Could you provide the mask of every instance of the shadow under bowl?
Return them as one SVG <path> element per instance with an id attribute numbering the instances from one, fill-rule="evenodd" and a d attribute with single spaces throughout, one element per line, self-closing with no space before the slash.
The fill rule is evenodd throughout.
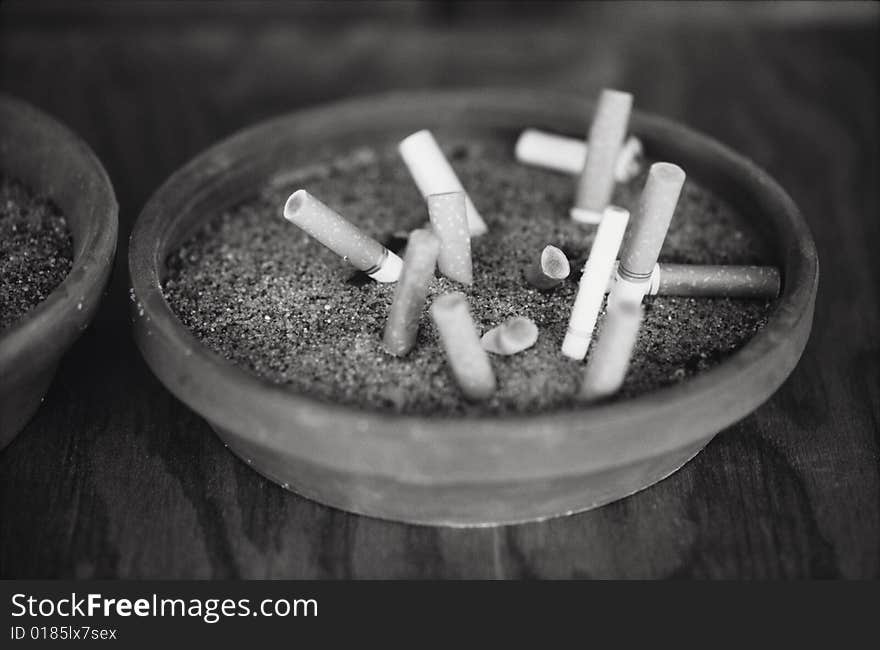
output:
<path id="1" fill-rule="evenodd" d="M 24 315 L 19 321 L 0 333 L 0 450 L 8 445 L 35 413 L 51 382 L 60 359 L 91 321 L 98 307 L 112 267 L 117 242 L 118 208 L 113 189 L 106 172 L 90 148 L 74 133 L 52 118 L 26 103 L 0 94 L 0 171 L 26 185 L 35 195 L 48 198 L 60 208 L 72 233 L 74 258 L 71 270 L 61 284 L 44 300 Z"/>
<path id="2" fill-rule="evenodd" d="M 669 475 L 699 451 L 716 434 L 763 403 L 794 369 L 810 333 L 818 278 L 818 260 L 809 230 L 791 199 L 764 171 L 714 140 L 659 117 L 635 112 L 630 125 L 653 157 L 673 161 L 744 214 L 768 241 L 785 278 L 785 287 L 765 327 L 724 363 L 685 382 L 621 402 L 526 416 L 422 417 L 373 412 L 321 401 L 261 379 L 213 353 L 182 324 L 163 297 L 161 288 L 167 256 L 209 217 L 253 195 L 260 186 L 307 162 L 316 150 L 332 146 L 340 151 L 400 138 L 423 127 L 443 132 L 502 135 L 513 143 L 520 130 L 529 127 L 582 135 L 589 121 L 593 104 L 576 97 L 493 90 L 398 93 L 342 102 L 267 121 L 221 142 L 180 169 L 156 192 L 141 213 L 131 239 L 129 266 L 135 296 L 134 327 L 136 342 L 151 369 L 172 393 L 208 420 L 220 437 L 255 469 L 280 484 L 318 502 L 370 516 L 423 524 L 471 526 L 521 522 L 581 511 L 629 495 Z"/>

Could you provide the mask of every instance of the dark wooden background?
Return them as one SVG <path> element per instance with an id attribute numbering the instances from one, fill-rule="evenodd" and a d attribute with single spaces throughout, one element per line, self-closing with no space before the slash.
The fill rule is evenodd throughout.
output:
<path id="1" fill-rule="evenodd" d="M 38 415 L 0 457 L 0 577 L 306 577 L 323 578 L 460 577 L 731 578 L 878 577 L 880 573 L 880 363 L 880 275 L 878 195 L 878 5 L 543 5 L 330 5 L 164 3 L 30 3 L 0 7 L 0 90 L 21 96 L 67 123 L 93 147 L 111 175 L 120 203 L 120 244 L 114 279 L 97 321 L 68 354 Z M 128 233 L 147 196 L 177 167 L 219 138 L 265 117 L 329 100 L 390 89 L 477 85 L 564 89 L 592 95 L 605 85 L 634 91 L 638 107 L 680 120 L 729 144 L 769 170 L 800 204 L 818 242 L 822 274 L 813 335 L 796 372 L 768 403 L 719 436 L 686 468 L 649 490 L 592 512 L 537 524 L 470 530 L 412 527 L 350 515 L 293 496 L 258 476 L 225 449 L 206 424 L 165 391 L 144 365 L 130 338 L 125 265 Z"/>

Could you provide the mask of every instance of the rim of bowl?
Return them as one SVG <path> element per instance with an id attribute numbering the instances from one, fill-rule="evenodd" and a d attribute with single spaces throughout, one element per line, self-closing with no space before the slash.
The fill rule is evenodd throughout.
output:
<path id="1" fill-rule="evenodd" d="M 174 348 L 164 357 L 173 359 L 178 373 L 210 371 L 221 395 L 231 390 L 254 406 L 283 409 L 309 417 L 317 416 L 335 424 L 325 435 L 332 436 L 351 427 L 363 434 L 367 429 L 380 437 L 384 428 L 398 432 L 402 426 L 411 426 L 415 442 L 429 444 L 435 435 L 454 440 L 472 440 L 484 435 L 487 423 L 497 423 L 496 431 L 515 440 L 533 441 L 553 430 L 578 431 L 588 413 L 590 428 L 643 420 L 646 415 L 684 413 L 721 389 L 735 394 L 737 386 L 768 373 L 761 363 L 766 355 L 781 345 L 781 339 L 805 318 L 810 318 L 818 281 L 818 260 L 810 230 L 791 198 L 764 170 L 714 139 L 668 119 L 634 110 L 631 120 L 635 131 L 650 129 L 655 137 L 687 139 L 738 172 L 759 198 L 770 203 L 793 234 L 787 248 L 795 247 L 796 262 L 787 269 L 783 290 L 765 326 L 722 363 L 687 380 L 621 401 L 532 414 L 484 414 L 460 416 L 435 416 L 387 413 L 324 401 L 257 376 L 214 353 L 181 322 L 163 296 L 160 285 L 161 260 L 155 247 L 165 228 L 165 212 L 178 213 L 188 200 L 168 200 L 205 166 L 217 172 L 229 165 L 229 152 L 251 140 L 288 127 L 299 121 L 333 122 L 334 117 L 349 114 L 354 108 L 376 110 L 428 101 L 449 106 L 479 104 L 481 109 L 510 106 L 523 110 L 555 102 L 577 108 L 586 118 L 594 103 L 581 97 L 559 93 L 538 93 L 521 89 L 494 88 L 387 92 L 328 103 L 271 118 L 241 130 L 211 146 L 176 171 L 155 192 L 141 211 L 130 238 L 129 273 L 136 299 L 150 325 L 146 337 L 155 334 Z M 239 432 L 235 422 L 242 422 L 233 407 L 213 398 L 208 408 L 195 388 L 169 387 L 158 371 L 154 370 L 172 393 L 209 421 Z M 664 454 L 713 435 L 716 431 L 660 442 L 650 452 L 626 458 L 627 463 Z M 241 434 L 290 453 L 263 431 Z M 136 328 L 137 343 L 150 366 L 154 362 Z M 739 415 L 735 420 L 757 407 L 756 403 Z"/>
<path id="2" fill-rule="evenodd" d="M 74 240 L 74 258 L 70 271 L 64 279 L 46 298 L 31 309 L 0 335 L 0 367 L 24 361 L 32 363 L 31 353 L 40 346 L 48 352 L 62 350 L 71 342 L 91 319 L 99 301 L 92 301 L 91 308 L 76 309 L 82 299 L 98 295 L 103 289 L 103 278 L 115 255 L 118 227 L 118 205 L 108 174 L 94 152 L 76 133 L 53 117 L 20 99 L 0 93 L 0 113 L 12 116 L 13 121 L 30 121 L 38 125 L 47 140 L 62 143 L 72 152 L 78 163 L 78 169 L 94 182 L 95 206 L 91 214 L 92 227 L 85 229 L 85 239 L 80 243 Z M 43 193 L 44 188 L 28 187 L 35 195 Z M 13 176 L 16 170 L 5 170 Z"/>

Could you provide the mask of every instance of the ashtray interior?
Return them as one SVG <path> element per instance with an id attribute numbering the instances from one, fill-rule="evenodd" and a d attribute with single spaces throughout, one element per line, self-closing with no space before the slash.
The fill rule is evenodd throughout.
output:
<path id="1" fill-rule="evenodd" d="M 468 401 L 452 378 L 434 326 L 426 314 L 412 350 L 399 359 L 390 355 L 381 342 L 397 285 L 376 282 L 279 215 L 279 208 L 292 193 L 304 187 L 395 253 L 402 255 L 410 232 L 425 225 L 426 206 L 391 138 L 349 151 L 316 151 L 308 167 L 279 171 L 257 195 L 225 212 L 216 212 L 199 232 L 169 255 L 163 287 L 167 301 L 183 323 L 209 348 L 245 369 L 310 397 L 366 410 L 431 417 L 527 415 L 584 407 L 578 395 L 585 366 L 560 353 L 579 280 L 598 229 L 569 219 L 575 177 L 522 164 L 514 158 L 515 129 L 462 134 L 451 128 L 435 132 L 480 209 L 489 231 L 470 241 L 474 282 L 466 286 L 438 274 L 428 285 L 428 303 L 445 293 L 464 292 L 478 332 L 486 332 L 513 318 L 529 318 L 538 334 L 534 345 L 516 355 L 490 357 L 497 387 L 486 400 Z M 773 298 L 735 299 L 662 295 L 646 299 L 639 342 L 623 387 L 612 399 L 627 399 L 689 378 L 723 361 L 761 327 L 774 305 Z M 724 201 L 693 180 L 686 181 L 664 248 L 663 261 L 693 264 L 764 264 L 776 271 L 779 260 L 760 233 Z M 557 246 L 574 272 L 550 291 L 536 291 L 523 275 L 547 244 Z M 634 210 L 647 177 L 647 162 L 638 176 L 617 186 L 613 203 Z"/>
<path id="2" fill-rule="evenodd" d="M 661 118 L 635 114 L 630 129 L 643 140 L 650 157 L 674 161 L 748 217 L 767 242 L 785 277 L 784 289 L 765 327 L 729 359 L 686 382 L 616 403 L 555 412 L 493 416 L 431 417 L 372 412 L 299 394 L 247 372 L 208 349 L 175 315 L 160 291 L 168 256 L 210 216 L 243 200 L 265 183 L 308 164 L 323 147 L 342 151 L 400 138 L 419 128 L 509 138 L 528 126 L 571 135 L 582 132 L 589 120 L 590 103 L 571 97 L 539 98 L 516 92 L 456 92 L 390 95 L 329 106 L 263 123 L 220 144 L 182 168 L 156 193 L 142 213 L 132 238 L 130 266 L 135 297 L 135 334 L 147 362 L 169 389 L 207 419 L 227 443 L 256 469 L 285 486 L 324 503 L 375 516 L 424 523 L 479 525 L 529 520 L 585 509 L 627 495 L 669 474 L 699 450 L 716 433 L 766 400 L 794 367 L 809 334 L 818 269 L 811 237 L 791 200 L 763 171 L 714 141 Z"/>
<path id="3" fill-rule="evenodd" d="M 23 184 L 36 195 L 50 200 L 59 207 L 69 227 L 73 241 L 73 265 L 66 278 L 46 298 L 0 335 L 0 449 L 9 443 L 35 412 L 49 385 L 60 357 L 87 326 L 96 312 L 110 273 L 116 249 L 118 208 L 110 180 L 101 164 L 86 144 L 67 128 L 35 108 L 19 100 L 0 95 L 0 171 Z"/>

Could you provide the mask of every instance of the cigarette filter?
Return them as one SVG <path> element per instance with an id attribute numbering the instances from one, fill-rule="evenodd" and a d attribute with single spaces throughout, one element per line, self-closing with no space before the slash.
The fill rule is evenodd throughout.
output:
<path id="1" fill-rule="evenodd" d="M 601 327 L 596 343 L 587 364 L 581 389 L 581 397 L 589 401 L 609 396 L 617 391 L 623 383 L 635 345 L 643 313 L 642 304 L 630 302 L 621 302 L 609 306 Z"/>
<path id="2" fill-rule="evenodd" d="M 609 296 L 609 301 L 624 300 L 640 302 L 649 289 L 650 279 L 677 204 L 686 174 L 679 166 L 669 163 L 656 163 L 651 166 L 646 183 L 634 213 L 631 226 L 621 249 L 616 279 Z"/>
<path id="3" fill-rule="evenodd" d="M 525 277 L 529 284 L 542 291 L 547 291 L 557 286 L 570 275 L 570 264 L 564 253 L 557 247 L 549 245 L 543 249 L 539 258 L 527 266 L 524 272 Z"/>
<path id="4" fill-rule="evenodd" d="M 407 137 L 399 143 L 398 150 L 423 197 L 427 198 L 430 194 L 440 194 L 459 191 L 465 192 L 468 225 L 471 235 L 478 236 L 486 233 L 488 229 L 486 225 L 439 146 L 430 130 L 421 130 Z"/>
<path id="5" fill-rule="evenodd" d="M 395 282 L 400 275 L 402 262 L 400 258 L 381 244 L 304 190 L 300 189 L 289 197 L 284 208 L 284 218 L 295 224 L 332 251 L 379 282 Z"/>
<path id="6" fill-rule="evenodd" d="M 575 203 L 571 215 L 574 220 L 584 223 L 598 223 L 602 216 L 603 211 L 609 204 L 615 184 L 615 167 L 627 130 L 633 98 L 629 93 L 606 89 L 601 93 L 590 129 L 584 166 L 578 182 Z"/>
<path id="7" fill-rule="evenodd" d="M 579 283 L 578 291 L 572 309 L 568 327 L 562 346 L 562 353 L 572 359 L 583 360 L 588 350 L 604 297 L 607 280 L 612 270 L 629 218 L 629 212 L 621 208 L 611 206 L 606 209 L 597 230 L 593 244 Z"/>
<path id="8" fill-rule="evenodd" d="M 532 320 L 526 317 L 514 317 L 485 333 L 481 339 L 482 347 L 489 352 L 506 356 L 515 354 L 533 346 L 538 339 L 538 328 Z"/>
<path id="9" fill-rule="evenodd" d="M 583 140 L 545 132 L 535 129 L 525 129 L 519 137 L 515 149 L 515 154 L 518 161 L 525 164 L 573 175 L 578 175 L 583 171 L 588 147 Z M 614 169 L 614 181 L 624 183 L 630 181 L 640 173 L 642 165 L 643 147 L 638 137 L 630 136 L 623 145 L 617 157 Z"/>
<path id="10" fill-rule="evenodd" d="M 394 297 L 384 331 L 384 346 L 391 354 L 402 356 L 408 353 L 415 344 L 421 314 L 424 307 L 430 281 L 433 277 L 440 246 L 440 242 L 432 232 L 419 229 L 412 232 L 409 237 L 401 275 L 395 289 Z"/>
<path id="11" fill-rule="evenodd" d="M 440 250 L 438 260 L 439 271 L 452 280 L 466 284 L 472 284 L 473 280 L 470 235 L 468 229 L 466 211 L 466 196 L 463 190 L 441 194 L 432 194 L 426 197 L 430 221 L 434 232 L 440 241 Z"/>
<path id="12" fill-rule="evenodd" d="M 475 401 L 487 399 L 496 391 L 496 380 L 486 351 L 482 348 L 479 337 L 470 313 L 465 295 L 459 292 L 445 294 L 435 299 L 430 307 L 430 314 L 439 333 L 442 346 L 455 379 L 466 398 Z"/>

